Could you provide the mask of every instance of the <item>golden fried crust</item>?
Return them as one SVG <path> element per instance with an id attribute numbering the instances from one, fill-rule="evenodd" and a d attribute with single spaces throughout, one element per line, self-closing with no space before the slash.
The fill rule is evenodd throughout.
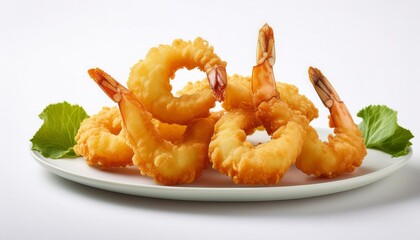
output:
<path id="1" fill-rule="evenodd" d="M 334 129 L 335 135 L 329 135 L 328 142 L 323 142 L 319 140 L 319 137 L 315 129 L 310 126 L 306 129 L 307 135 L 300 156 L 297 158 L 296 165 L 300 170 L 309 175 L 314 175 L 320 177 L 334 178 L 345 173 L 349 173 L 353 172 L 355 168 L 360 166 L 364 158 L 367 154 L 363 139 L 359 131 L 349 131 L 345 129 L 338 128 Z"/>
<path id="2" fill-rule="evenodd" d="M 114 108 L 104 107 L 100 112 L 86 119 L 82 122 L 75 138 L 76 142 L 74 149 L 76 153 L 84 157 L 89 165 L 101 168 L 124 167 L 132 164 L 133 151 L 126 143 L 122 129 L 122 121 L 118 108 Z"/>
<path id="3" fill-rule="evenodd" d="M 135 94 L 144 105 L 147 111 L 151 113 L 153 117 L 167 123 L 187 124 L 191 119 L 209 117 L 209 109 L 215 106 L 215 98 L 210 87 L 199 92 L 195 92 L 177 97 L 173 96 L 171 89 L 170 80 L 173 79 L 177 70 L 184 67 L 189 70 L 197 68 L 206 73 L 215 66 L 225 67 L 226 63 L 219 58 L 214 52 L 214 48 L 201 38 L 198 38 L 193 41 L 184 41 L 180 39 L 176 40 L 170 45 L 163 45 L 150 49 L 145 59 L 140 61 L 132 67 L 127 84 L 129 90 Z"/>
<path id="4" fill-rule="evenodd" d="M 304 95 L 300 94 L 298 89 L 295 85 L 284 83 L 276 82 L 277 89 L 280 94 L 280 98 L 292 109 L 296 111 L 300 114 L 303 115 L 310 121 L 318 117 L 318 110 L 314 104 Z"/>
<path id="5" fill-rule="evenodd" d="M 169 141 L 174 142 L 181 140 L 184 134 L 187 127 L 186 125 L 170 124 L 164 123 L 156 119 L 152 119 L 152 122 L 158 132 L 160 137 L 164 139 Z"/>
<path id="6" fill-rule="evenodd" d="M 153 152 L 146 152 L 138 142 L 133 147 L 136 151 L 133 160 L 135 165 L 138 166 L 142 174 L 154 178 L 156 182 L 165 185 L 173 185 L 190 183 L 200 176 L 203 169 L 206 168 L 209 162 L 207 152 L 210 139 L 213 134 L 213 128 L 215 121 L 209 118 L 205 119 L 199 119 L 195 120 L 188 126 L 183 135 L 175 144 L 167 142 L 157 142 Z M 134 139 L 130 139 L 132 144 L 136 141 Z"/>

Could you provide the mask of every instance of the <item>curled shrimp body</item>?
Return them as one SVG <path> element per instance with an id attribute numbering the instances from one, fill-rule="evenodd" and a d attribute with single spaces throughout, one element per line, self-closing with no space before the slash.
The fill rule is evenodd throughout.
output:
<path id="1" fill-rule="evenodd" d="M 301 123 L 302 119 L 296 116 L 292 110 L 285 104 L 273 99 L 270 102 L 261 104 L 257 114 L 254 112 L 238 109 L 228 112 L 216 123 L 215 129 L 215 133 L 209 146 L 210 157 L 214 168 L 231 177 L 234 183 L 241 184 L 274 184 L 278 183 L 285 173 L 295 161 L 301 150 L 305 133 Z M 262 124 L 260 118 L 261 118 L 266 129 L 272 138 L 269 142 L 256 145 L 246 140 L 247 135 L 253 132 L 256 128 Z"/>
<path id="2" fill-rule="evenodd" d="M 274 62 L 274 39 L 272 30 L 268 25 L 264 25 L 260 30 L 257 52 L 257 65 L 253 68 L 252 86 L 254 110 L 239 108 L 229 111 L 216 123 L 215 132 L 209 147 L 210 157 L 213 167 L 230 176 L 235 184 L 276 184 L 295 161 L 301 150 L 305 133 L 304 126 L 306 118 L 297 114 L 284 102 L 280 98 L 276 86 L 272 69 Z M 251 133 L 260 125 L 264 126 L 267 132 L 272 137 L 270 141 L 255 146 L 246 139 L 247 134 Z"/>
<path id="3" fill-rule="evenodd" d="M 120 112 L 117 107 L 103 107 L 99 112 L 84 120 L 81 124 L 75 137 L 76 142 L 74 149 L 77 154 L 85 158 L 87 164 L 91 166 L 103 169 L 119 167 L 124 167 L 132 165 L 133 150 L 128 146 L 125 132 L 122 126 L 122 120 Z M 177 141 L 182 138 L 186 129 L 186 125 L 168 124 L 164 123 L 152 118 L 152 122 L 158 132 L 160 137 L 171 142 Z"/>
<path id="4" fill-rule="evenodd" d="M 334 136 L 329 134 L 327 142 L 320 141 L 315 129 L 310 126 L 306 127 L 306 136 L 301 153 L 297 159 L 296 166 L 308 175 L 312 175 L 332 178 L 342 174 L 352 172 L 356 167 L 360 166 L 367 153 L 361 131 L 354 122 L 347 108 L 325 76 L 318 69 L 310 67 L 308 72 L 310 79 L 323 103 L 330 111 L 330 127 L 334 128 Z"/>
<path id="5" fill-rule="evenodd" d="M 185 124 L 191 120 L 200 117 L 206 117 L 210 114 L 209 109 L 214 107 L 216 99 L 220 101 L 223 100 L 223 93 L 226 86 L 226 62 L 222 61 L 214 52 L 213 47 L 209 46 L 208 42 L 200 38 L 198 38 L 193 41 L 184 41 L 180 39 L 176 40 L 170 45 L 163 45 L 150 49 L 145 59 L 140 61 L 132 67 L 127 84 L 129 90 L 137 96 L 148 111 L 153 114 L 153 117 L 167 123 Z M 184 67 L 189 70 L 197 68 L 206 73 L 208 81 L 211 87 L 202 91 L 175 97 L 171 91 L 170 79 L 174 78 L 175 72 Z"/>
<path id="6" fill-rule="evenodd" d="M 100 168 L 124 167 L 132 164 L 133 151 L 126 143 L 125 135 L 122 126 L 122 120 L 118 108 L 114 108 L 105 107 L 96 114 L 86 119 L 82 122 L 75 138 L 76 144 L 74 147 L 75 152 L 85 158 L 88 165 Z"/>
<path id="7" fill-rule="evenodd" d="M 174 142 L 166 140 L 161 136 L 152 121 L 152 116 L 134 94 L 133 94 L 107 74 L 99 69 L 90 69 L 89 74 L 112 100 L 118 103 L 119 108 L 123 121 L 123 127 L 126 132 L 127 142 L 134 152 L 133 160 L 133 164 L 139 167 L 141 174 L 152 177 L 156 182 L 166 185 L 173 185 L 193 182 L 208 164 L 208 145 L 213 132 L 214 125 L 218 118 L 218 115 L 212 115 L 207 118 L 198 118 L 190 121 L 181 138 L 177 136 Z"/>

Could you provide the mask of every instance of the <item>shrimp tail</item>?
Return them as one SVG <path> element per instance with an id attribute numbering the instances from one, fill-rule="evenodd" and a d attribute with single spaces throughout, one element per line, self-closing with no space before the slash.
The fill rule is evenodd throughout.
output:
<path id="1" fill-rule="evenodd" d="M 332 107 L 334 101 L 342 102 L 337 93 L 328 80 L 322 73 L 319 69 L 313 67 L 309 67 L 308 72 L 310 80 L 319 96 L 325 107 L 330 108 Z"/>
<path id="2" fill-rule="evenodd" d="M 313 67 L 309 67 L 308 72 L 309 78 L 321 100 L 323 102 L 324 106 L 328 108 L 331 114 L 330 119 L 330 126 L 334 128 L 337 127 L 341 127 L 347 129 L 352 129 L 357 125 L 355 125 L 350 113 L 346 106 L 337 93 L 329 81 L 322 73 L 319 69 Z"/>
<path id="3" fill-rule="evenodd" d="M 262 102 L 269 100 L 272 98 L 279 98 L 279 93 L 276 88 L 276 82 L 274 77 L 273 68 L 275 61 L 275 55 L 274 34 L 272 29 L 267 23 L 259 30 L 257 50 L 257 55 L 256 59 L 257 65 L 253 67 L 252 76 L 252 88 L 254 105 L 257 106 Z"/>
<path id="4" fill-rule="evenodd" d="M 87 71 L 89 75 L 99 86 L 107 95 L 109 97 L 115 102 L 118 103 L 122 100 L 122 96 L 121 93 L 126 93 L 130 91 L 120 84 L 108 74 L 102 70 L 98 68 L 94 68 Z"/>
<path id="5" fill-rule="evenodd" d="M 217 65 L 214 66 L 214 67 L 209 70 L 206 74 L 207 74 L 207 78 L 211 87 L 213 91 L 213 93 L 218 102 L 222 102 L 224 99 L 225 94 L 225 90 L 227 86 L 227 75 L 225 67 Z"/>

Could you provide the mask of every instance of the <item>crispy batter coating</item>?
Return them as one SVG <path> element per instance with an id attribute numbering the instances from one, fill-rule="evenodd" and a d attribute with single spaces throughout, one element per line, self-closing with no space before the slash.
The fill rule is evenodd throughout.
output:
<path id="1" fill-rule="evenodd" d="M 306 97 L 305 95 L 299 94 L 299 89 L 295 85 L 286 83 L 276 82 L 277 89 L 280 94 L 280 99 L 287 103 L 290 108 L 296 111 L 300 114 L 303 115 L 310 121 L 318 117 L 318 110 L 311 100 Z"/>
<path id="2" fill-rule="evenodd" d="M 202 91 L 175 97 L 171 91 L 170 79 L 173 79 L 177 70 L 184 67 L 189 70 L 196 68 L 207 73 L 209 82 L 214 89 L 217 97 L 224 88 L 223 82 L 226 75 L 225 70 L 226 62 L 222 61 L 214 52 L 214 48 L 201 38 L 198 38 L 193 41 L 184 41 L 180 39 L 176 40 L 170 45 L 162 45 L 150 49 L 145 59 L 140 61 L 132 67 L 127 84 L 129 90 L 135 94 L 149 112 L 153 114 L 153 117 L 167 123 L 185 124 L 189 121 L 196 118 L 209 116 L 209 109 L 215 106 L 215 96 L 211 88 L 207 88 Z"/>
<path id="3" fill-rule="evenodd" d="M 77 143 L 74 147 L 76 153 L 84 157 L 89 165 L 101 168 L 124 167 L 132 164 L 133 151 L 126 143 L 126 139 L 122 130 L 122 120 L 118 108 L 105 107 L 96 114 L 86 119 L 82 122 L 75 138 Z"/>
<path id="4" fill-rule="evenodd" d="M 306 130 L 306 136 L 301 153 L 296 161 L 297 168 L 309 175 L 314 175 L 320 177 L 334 178 L 343 174 L 353 172 L 355 168 L 360 166 L 366 154 L 366 148 L 364 144 L 360 139 L 363 139 L 361 134 L 356 131 L 352 131 L 347 129 L 339 128 L 334 128 L 334 135 L 329 135 L 328 140 L 324 142 L 320 140 L 318 134 L 315 129 L 309 126 Z"/>
<path id="5" fill-rule="evenodd" d="M 170 124 L 164 123 L 156 119 L 152 119 L 152 122 L 156 129 L 160 137 L 163 139 L 173 142 L 179 141 L 183 136 L 186 130 L 187 126 L 185 125 L 174 124 Z"/>

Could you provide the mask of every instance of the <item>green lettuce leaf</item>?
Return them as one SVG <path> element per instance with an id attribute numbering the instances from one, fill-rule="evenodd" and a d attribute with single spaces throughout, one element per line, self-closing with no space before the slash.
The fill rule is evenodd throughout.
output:
<path id="1" fill-rule="evenodd" d="M 414 137 L 410 131 L 398 125 L 397 120 L 397 112 L 384 105 L 371 105 L 366 107 L 358 112 L 357 116 L 362 118 L 363 120 L 359 125 L 360 130 L 362 131 L 366 147 L 383 151 L 390 154 L 394 157 L 396 157 L 408 154 L 408 147 L 412 145 L 410 139 Z"/>
<path id="2" fill-rule="evenodd" d="M 88 116 L 84 109 L 77 105 L 72 105 L 66 102 L 59 103 L 53 104 L 46 107 L 39 116 L 44 121 L 43 124 L 30 141 L 32 142 L 32 149 L 38 151 L 45 157 L 54 159 L 61 158 L 74 158 L 77 156 L 72 147 L 76 144 L 75 137 L 83 119 L 87 118 Z"/>

